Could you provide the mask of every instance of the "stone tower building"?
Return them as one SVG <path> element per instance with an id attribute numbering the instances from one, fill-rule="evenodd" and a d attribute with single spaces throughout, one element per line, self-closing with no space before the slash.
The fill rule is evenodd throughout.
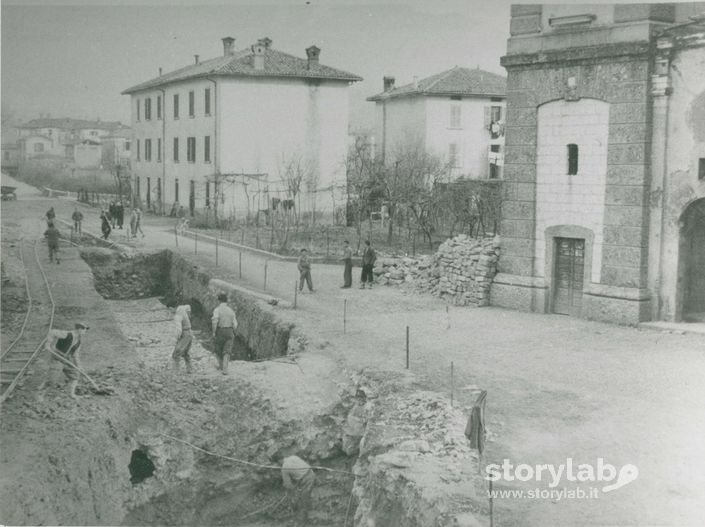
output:
<path id="1" fill-rule="evenodd" d="M 505 172 L 505 197 L 502 210 L 500 271 L 491 288 L 491 304 L 538 312 L 551 312 L 622 323 L 634 323 L 651 319 L 705 321 L 705 16 L 705 3 L 682 4 L 556 5 L 516 5 L 512 7 L 511 34 L 502 64 L 508 70 Z"/>

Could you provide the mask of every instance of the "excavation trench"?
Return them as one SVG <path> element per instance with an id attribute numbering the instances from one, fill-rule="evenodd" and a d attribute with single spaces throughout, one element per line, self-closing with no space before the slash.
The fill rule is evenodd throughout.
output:
<path id="1" fill-rule="evenodd" d="M 168 251 L 146 255 L 121 253 L 102 248 L 82 248 L 81 257 L 92 269 L 95 289 L 107 300 L 122 332 L 135 346 L 146 382 L 140 383 L 141 406 L 147 415 L 132 432 L 131 451 L 125 453 L 131 488 L 123 523 L 129 525 L 244 525 L 288 525 L 300 513 L 295 500 L 286 498 L 278 467 L 284 457 L 295 454 L 324 469 L 316 470 L 316 483 L 312 496 L 308 525 L 342 524 L 347 513 L 352 521 L 351 497 L 354 481 L 351 471 L 357 457 L 344 452 L 342 428 L 355 401 L 352 386 L 344 389 L 322 407 L 313 408 L 294 419 L 275 402 L 265 383 L 250 380 L 241 366 L 234 364 L 236 379 L 215 375 L 210 336 L 210 314 L 217 303 L 216 294 L 226 291 L 238 314 L 238 339 L 231 358 L 244 361 L 274 359 L 286 355 L 292 324 L 280 320 L 273 306 L 239 288 L 211 280 L 208 273 Z M 168 363 L 176 332 L 172 320 L 175 305 L 192 305 L 192 323 L 197 339 L 192 350 L 195 374 L 177 377 Z M 281 364 L 283 369 L 297 366 Z"/>
<path id="2" fill-rule="evenodd" d="M 285 356 L 302 337 L 283 313 L 286 308 L 273 305 L 235 285 L 212 279 L 208 273 L 168 250 L 150 255 L 120 253 L 100 248 L 84 248 L 80 255 L 92 267 L 95 289 L 107 300 L 124 336 L 134 344 L 138 359 L 139 378 L 132 386 L 133 412 L 139 415 L 123 445 L 123 525 L 238 525 L 245 526 L 312 525 L 474 526 L 485 513 L 484 484 L 477 476 L 477 459 L 464 438 L 466 416 L 439 394 L 422 391 L 410 375 L 384 371 L 362 375 L 337 372 L 338 378 L 297 376 L 296 364 L 239 362 L 233 377 L 216 375 L 208 341 L 209 314 L 217 304 L 216 294 L 226 291 L 238 314 L 241 345 L 235 358 L 265 360 Z M 317 467 L 308 520 L 296 522 L 298 500 L 285 499 L 279 466 L 283 457 L 296 454 Z M 192 350 L 196 370 L 191 376 L 168 368 L 174 341 L 173 305 L 191 303 L 195 329 L 202 336 Z"/>

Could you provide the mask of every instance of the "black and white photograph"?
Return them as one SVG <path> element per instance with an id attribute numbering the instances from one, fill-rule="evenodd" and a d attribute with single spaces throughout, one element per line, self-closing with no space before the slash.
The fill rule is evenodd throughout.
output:
<path id="1" fill-rule="evenodd" d="M 570 0 L 550 4 L 465 0 L 0 0 L 1 191 L 0 214 L 0 526 L 454 527 L 702 527 L 705 523 L 705 2 Z"/>

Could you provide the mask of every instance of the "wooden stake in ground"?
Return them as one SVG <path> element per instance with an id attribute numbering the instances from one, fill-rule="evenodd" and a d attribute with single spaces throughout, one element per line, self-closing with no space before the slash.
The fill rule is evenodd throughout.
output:
<path id="1" fill-rule="evenodd" d="M 409 334 L 410 330 L 409 326 L 406 326 L 406 369 L 409 369 Z"/>
<path id="2" fill-rule="evenodd" d="M 197 250 L 198 234 L 197 232 L 194 232 L 194 254 L 197 254 Z"/>
<path id="3" fill-rule="evenodd" d="M 268 260 L 265 260 L 264 271 L 264 277 L 263 286 L 263 290 L 266 291 L 267 287 L 267 280 L 268 264 Z"/>
<path id="4" fill-rule="evenodd" d="M 295 281 L 294 286 L 294 299 L 293 308 L 296 309 L 297 307 L 297 303 L 298 285 L 298 281 Z"/>

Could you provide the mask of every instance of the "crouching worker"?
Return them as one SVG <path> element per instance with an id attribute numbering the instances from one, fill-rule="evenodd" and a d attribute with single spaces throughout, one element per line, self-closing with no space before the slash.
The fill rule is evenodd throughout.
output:
<path id="1" fill-rule="evenodd" d="M 308 518 L 311 501 L 311 495 L 315 480 L 315 476 L 313 470 L 304 460 L 297 456 L 289 456 L 284 459 L 281 468 L 283 484 L 289 498 L 293 504 L 296 511 L 297 521 L 302 525 L 307 525 Z"/>
<path id="2" fill-rule="evenodd" d="M 174 365 L 174 369 L 178 371 L 180 366 L 180 359 L 183 358 L 186 366 L 186 371 L 191 374 L 192 366 L 189 352 L 193 341 L 193 336 L 190 319 L 191 305 L 181 305 L 176 308 L 174 321 L 177 328 L 177 341 L 174 349 L 172 355 Z"/>
<path id="3" fill-rule="evenodd" d="M 53 365 L 61 365 L 63 368 L 63 372 L 69 382 L 69 394 L 72 398 L 76 399 L 76 389 L 80 373 L 77 370 L 81 368 L 80 361 L 80 351 L 83 337 L 89 328 L 85 325 L 81 323 L 76 323 L 74 331 L 69 331 L 54 329 L 50 330 L 47 338 L 46 349 L 50 354 L 54 360 L 52 364 L 50 376 L 50 381 L 55 383 L 57 370 Z M 62 361 L 57 357 L 61 357 Z"/>

